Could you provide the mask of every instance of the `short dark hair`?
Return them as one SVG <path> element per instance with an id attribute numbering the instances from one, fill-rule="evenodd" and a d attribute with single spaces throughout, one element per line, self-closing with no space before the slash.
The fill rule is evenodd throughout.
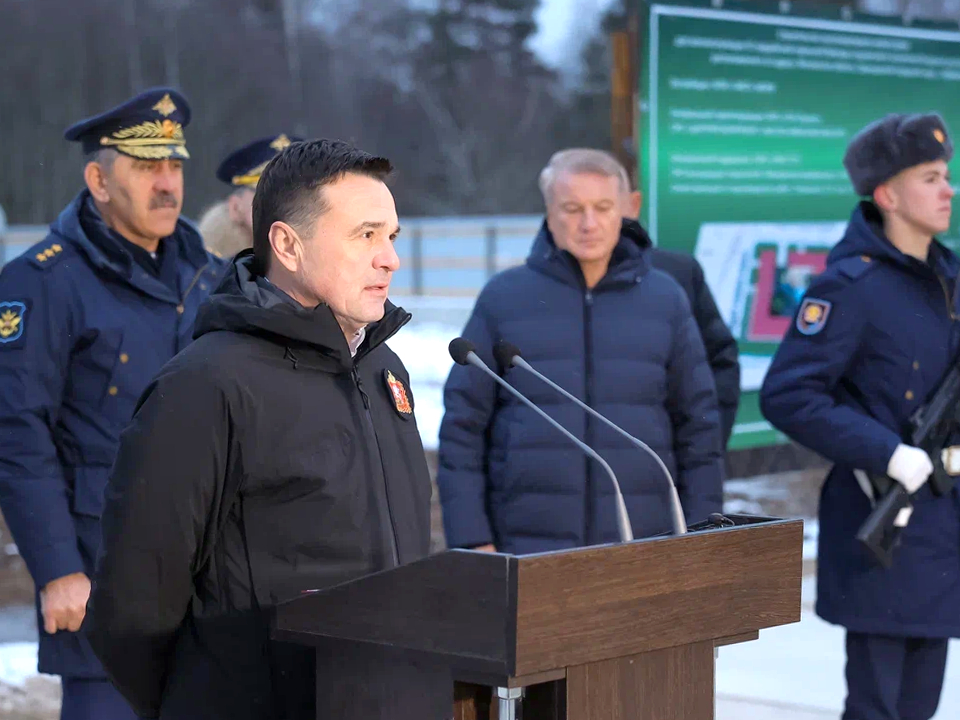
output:
<path id="1" fill-rule="evenodd" d="M 264 275 L 269 268 L 271 256 L 269 231 L 274 222 L 283 221 L 298 230 L 310 226 L 328 208 L 322 196 L 318 198 L 318 190 L 341 179 L 346 174 L 353 173 L 385 181 L 393 170 L 392 164 L 385 158 L 369 154 L 345 142 L 337 140 L 320 139 L 293 143 L 273 158 L 264 169 L 258 182 L 253 203 L 253 250 L 258 272 Z"/>

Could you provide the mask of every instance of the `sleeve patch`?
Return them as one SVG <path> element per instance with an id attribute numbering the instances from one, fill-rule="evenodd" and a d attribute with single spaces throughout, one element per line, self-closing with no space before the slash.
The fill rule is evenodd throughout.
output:
<path id="1" fill-rule="evenodd" d="M 804 298 L 797 315 L 796 326 L 799 332 L 805 335 L 814 335 L 822 331 L 826 324 L 832 308 L 832 302 L 814 298 Z"/>
<path id="2" fill-rule="evenodd" d="M 27 308 L 26 302 L 16 301 L 0 301 L 0 347 L 11 345 L 22 339 L 25 331 Z"/>

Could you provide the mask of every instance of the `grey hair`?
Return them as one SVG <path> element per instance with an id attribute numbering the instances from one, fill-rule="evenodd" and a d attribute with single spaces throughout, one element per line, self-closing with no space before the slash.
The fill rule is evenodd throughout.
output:
<path id="1" fill-rule="evenodd" d="M 587 148 L 572 148 L 559 151 L 552 156 L 547 165 L 541 172 L 539 176 L 539 187 L 545 202 L 549 204 L 549 195 L 556 180 L 561 174 L 574 173 L 572 174 L 587 173 L 595 174 L 607 177 L 615 177 L 619 179 L 622 192 L 630 192 L 630 180 L 626 169 L 613 155 L 605 151 Z"/>
<path id="2" fill-rule="evenodd" d="M 100 148 L 88 154 L 87 154 L 84 160 L 84 165 L 91 162 L 95 162 L 102 166 L 109 173 L 115 161 L 119 155 L 118 151 L 112 148 Z"/>

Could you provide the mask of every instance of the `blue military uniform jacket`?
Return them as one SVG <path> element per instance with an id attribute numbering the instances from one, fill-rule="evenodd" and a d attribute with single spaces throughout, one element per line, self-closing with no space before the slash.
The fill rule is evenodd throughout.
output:
<path id="1" fill-rule="evenodd" d="M 191 341 L 196 310 L 221 273 L 221 263 L 204 251 L 199 234 L 190 223 L 180 220 L 173 236 L 164 239 L 159 272 L 153 275 L 136 262 L 121 238 L 107 228 L 83 191 L 58 217 L 45 240 L 5 266 L 0 274 L 0 507 L 38 589 L 55 578 L 82 571 L 92 576 L 100 535 L 99 521 L 105 485 L 118 445 L 120 432 L 130 420 L 139 395 L 164 364 Z M 74 677 L 103 677 L 101 667 L 81 635 L 64 632 L 46 636 L 40 622 L 40 671 Z"/>
<path id="2" fill-rule="evenodd" d="M 958 353 L 960 329 L 957 287 L 960 259 L 936 241 L 926 263 L 902 254 L 884 237 L 878 212 L 871 203 L 861 203 L 854 213 L 843 240 L 831 251 L 825 271 L 812 282 L 793 324 L 776 355 L 761 391 L 761 409 L 770 422 L 789 436 L 835 463 L 821 491 L 817 612 L 823 619 L 859 632 L 909 637 L 960 637 L 960 498 L 956 489 L 946 497 L 936 497 L 927 484 L 915 495 L 915 510 L 890 571 L 878 567 L 854 538 L 872 505 L 855 478 L 854 469 L 882 475 L 897 445 L 902 442 L 909 415 L 929 397 Z"/>

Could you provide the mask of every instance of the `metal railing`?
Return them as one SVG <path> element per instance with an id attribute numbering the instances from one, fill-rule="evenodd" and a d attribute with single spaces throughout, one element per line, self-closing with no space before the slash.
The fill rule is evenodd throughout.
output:
<path id="1" fill-rule="evenodd" d="M 542 222 L 541 215 L 512 215 L 506 216 L 419 217 L 401 219 L 402 232 L 396 246 L 401 259 L 401 267 L 393 281 L 393 292 L 404 295 L 475 296 L 490 277 L 503 269 L 523 263 Z M 44 238 L 48 231 L 47 225 L 11 225 L 0 240 L 0 265 L 10 261 Z"/>
<path id="2" fill-rule="evenodd" d="M 401 259 L 401 267 L 391 285 L 398 294 L 453 296 L 476 295 L 490 277 L 503 269 L 523 263 L 542 221 L 542 216 L 524 216 L 479 216 L 440 218 L 410 218 L 401 220 L 403 231 L 397 242 L 397 251 Z"/>
<path id="3" fill-rule="evenodd" d="M 40 225 L 9 225 L 0 236 L 0 266 L 24 252 L 31 246 L 44 238 L 48 231 L 48 226 Z"/>

